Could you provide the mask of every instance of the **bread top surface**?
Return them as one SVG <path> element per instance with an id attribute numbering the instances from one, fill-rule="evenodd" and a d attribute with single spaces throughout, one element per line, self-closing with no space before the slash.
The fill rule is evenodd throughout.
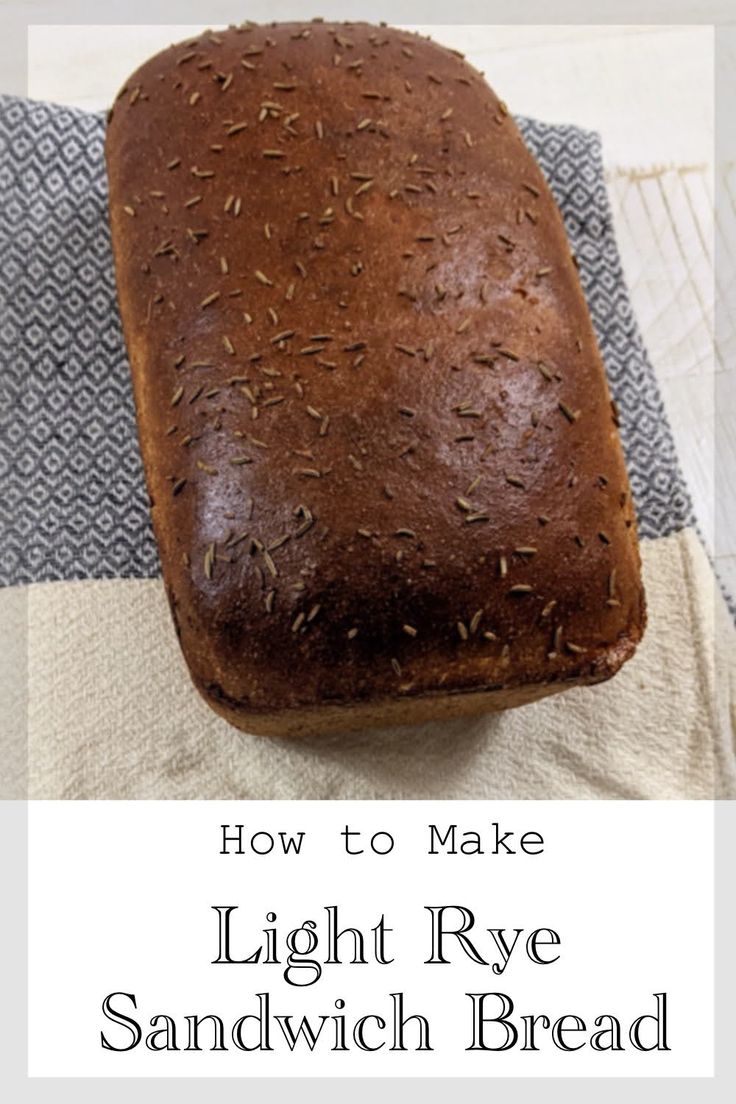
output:
<path id="1" fill-rule="evenodd" d="M 380 26 L 312 23 L 232 28 L 171 47 L 145 63 L 120 91 L 106 137 L 111 221 L 121 312 L 132 369 L 141 443 L 164 577 L 185 656 L 197 684 L 224 701 L 262 712 L 332 701 L 603 677 L 633 652 L 645 619 L 633 509 L 612 404 L 579 280 L 557 208 L 506 107 L 464 59 L 426 39 Z"/>

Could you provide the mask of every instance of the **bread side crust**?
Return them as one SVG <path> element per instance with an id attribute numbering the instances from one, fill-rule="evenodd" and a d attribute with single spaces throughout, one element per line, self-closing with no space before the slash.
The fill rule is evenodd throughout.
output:
<path id="1" fill-rule="evenodd" d="M 362 729 L 408 726 L 475 716 L 524 706 L 575 687 L 593 686 L 610 679 L 635 652 L 638 641 L 626 638 L 587 670 L 563 681 L 531 682 L 513 686 L 501 686 L 446 693 L 440 691 L 419 696 L 408 695 L 376 701 L 329 703 L 257 714 L 243 708 L 242 703 L 227 701 L 217 687 L 197 685 L 197 689 L 210 707 L 231 725 L 250 734 L 284 738 L 312 737 Z"/>

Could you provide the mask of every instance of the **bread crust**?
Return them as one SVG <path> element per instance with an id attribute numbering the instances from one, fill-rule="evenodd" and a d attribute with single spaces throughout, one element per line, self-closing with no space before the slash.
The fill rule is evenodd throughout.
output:
<path id="1" fill-rule="evenodd" d="M 121 89 L 109 121 L 106 144 L 112 234 L 121 313 L 133 378 L 140 440 L 164 579 L 177 631 L 193 681 L 213 708 L 244 730 L 284 734 L 416 721 L 520 705 L 563 688 L 607 679 L 634 652 L 646 619 L 632 500 L 604 370 L 562 221 L 543 176 L 504 105 L 465 59 L 424 38 L 365 24 L 310 23 L 234 28 L 169 48 L 145 63 Z"/>

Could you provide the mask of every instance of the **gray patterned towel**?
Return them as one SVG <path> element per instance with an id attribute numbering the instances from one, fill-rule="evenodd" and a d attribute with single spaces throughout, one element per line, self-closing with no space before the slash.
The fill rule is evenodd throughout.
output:
<path id="1" fill-rule="evenodd" d="M 724 790 L 732 765 L 727 702 L 716 693 L 712 574 L 694 532 L 693 508 L 682 478 L 657 383 L 638 331 L 621 270 L 603 176 L 599 137 L 577 128 L 519 119 L 523 135 L 544 170 L 565 218 L 615 399 L 638 512 L 651 622 L 641 654 L 612 682 L 480 721 L 292 744 L 242 736 L 209 714 L 190 688 L 168 624 L 138 452 L 128 366 L 118 318 L 107 221 L 102 116 L 0 96 L 0 615 L 9 625 L 22 602 L 28 625 L 28 701 L 16 709 L 15 732 L 28 721 L 30 793 L 37 796 L 258 797 L 559 796 L 704 797 Z"/>

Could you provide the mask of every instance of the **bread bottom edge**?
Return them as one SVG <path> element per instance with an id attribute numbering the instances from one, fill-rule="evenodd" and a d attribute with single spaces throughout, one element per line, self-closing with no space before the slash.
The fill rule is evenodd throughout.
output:
<path id="1" fill-rule="evenodd" d="M 635 645 L 618 652 L 617 657 L 608 656 L 608 662 L 589 669 L 586 674 L 558 680 L 529 683 L 508 687 L 491 687 L 461 691 L 440 691 L 422 695 L 304 706 L 269 712 L 252 711 L 214 695 L 201 685 L 197 687 L 209 706 L 231 725 L 249 734 L 287 738 L 314 736 L 365 729 L 412 725 L 497 712 L 526 705 L 574 687 L 595 685 L 612 677 L 635 650 Z"/>
<path id="2" fill-rule="evenodd" d="M 213 711 L 239 730 L 253 735 L 288 738 L 311 737 L 364 729 L 408 726 L 502 711 L 530 704 L 549 696 L 577 687 L 592 686 L 612 678 L 635 653 L 644 631 L 646 620 L 622 636 L 612 645 L 600 651 L 592 662 L 588 661 L 557 679 L 521 682 L 508 686 L 483 686 L 478 688 L 439 690 L 419 694 L 352 701 L 300 705 L 276 710 L 256 711 L 226 696 L 219 686 L 204 683 L 192 675 L 196 688 Z"/>

